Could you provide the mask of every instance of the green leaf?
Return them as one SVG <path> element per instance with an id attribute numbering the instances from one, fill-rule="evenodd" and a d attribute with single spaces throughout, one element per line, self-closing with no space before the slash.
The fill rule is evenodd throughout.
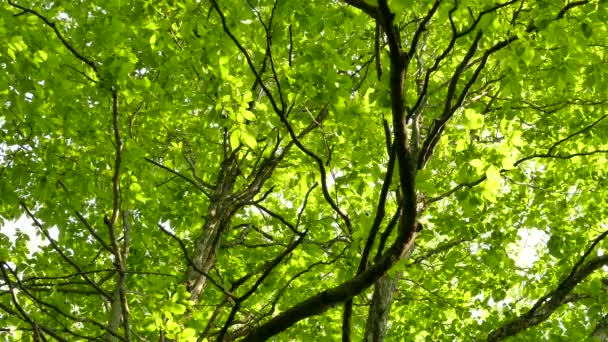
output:
<path id="1" fill-rule="evenodd" d="M 530 47 L 527 47 L 523 49 L 523 54 L 522 52 L 521 57 L 525 64 L 528 66 L 531 64 L 535 55 L 535 53 L 534 49 Z"/>
<path id="2" fill-rule="evenodd" d="M 504 157 L 501 162 L 502 168 L 505 170 L 510 170 L 514 168 L 514 162 L 515 162 L 512 157 L 508 156 L 506 157 Z"/>
<path id="3" fill-rule="evenodd" d="M 185 328 L 181 333 L 181 338 L 191 338 L 196 336 L 196 330 L 195 330 L 191 328 Z"/>
<path id="4" fill-rule="evenodd" d="M 474 159 L 470 161 L 469 164 L 479 171 L 481 171 L 485 165 L 485 164 L 482 160 L 478 159 Z"/>
<path id="5" fill-rule="evenodd" d="M 243 110 L 240 112 L 246 120 L 254 121 L 256 118 L 255 114 L 252 112 L 248 110 Z"/>
<path id="6" fill-rule="evenodd" d="M 241 136 L 241 141 L 251 148 L 255 148 L 257 146 L 257 142 L 255 136 L 254 136 L 246 130 L 242 130 L 241 132 L 240 130 Z"/>
<path id="7" fill-rule="evenodd" d="M 522 133 L 521 131 L 517 130 L 516 130 L 511 133 L 511 136 L 509 140 L 512 145 L 515 146 L 519 147 L 524 146 L 525 143 L 524 142 L 521 137 Z"/>
<path id="8" fill-rule="evenodd" d="M 155 32 L 149 39 L 149 43 L 152 49 L 155 49 L 156 43 L 158 40 L 158 36 Z"/>
<path id="9" fill-rule="evenodd" d="M 491 165 L 487 168 L 487 169 L 485 173 L 487 178 L 487 188 L 492 190 L 496 190 L 500 185 L 501 178 L 500 172 L 495 166 Z"/>
<path id="10" fill-rule="evenodd" d="M 482 127 L 484 122 L 484 117 L 473 109 L 468 108 L 464 110 L 465 119 L 465 123 L 464 121 L 465 128 L 470 129 L 478 129 Z"/>
<path id="11" fill-rule="evenodd" d="M 389 0 L 388 3 L 389 7 L 393 13 L 400 13 L 403 11 L 412 7 L 412 2 L 407 0 Z M 378 4 L 376 3 L 374 6 Z"/>
<path id="12" fill-rule="evenodd" d="M 41 50 L 38 50 L 34 55 L 34 60 L 38 62 L 43 62 L 47 60 L 48 59 L 48 55 L 45 51 Z"/>
<path id="13" fill-rule="evenodd" d="M 176 334 L 181 328 L 178 323 L 176 323 L 173 319 L 169 319 L 166 324 L 166 328 L 168 332 L 172 334 Z"/>
<path id="14" fill-rule="evenodd" d="M 176 315 L 181 315 L 185 313 L 187 308 L 186 307 L 185 305 L 176 303 L 174 304 L 172 304 L 169 309 L 171 313 L 175 314 Z"/>
<path id="15" fill-rule="evenodd" d="M 137 183 L 131 183 L 129 187 L 129 190 L 133 192 L 140 192 L 142 190 L 141 186 Z"/>
<path id="16" fill-rule="evenodd" d="M 232 150 L 234 150 L 239 146 L 240 142 L 239 136 L 235 133 L 233 132 L 230 136 L 230 146 Z"/>
<path id="17" fill-rule="evenodd" d="M 560 258 L 563 256 L 562 251 L 563 240 L 557 236 L 555 235 L 549 239 L 547 245 L 550 256 L 551 255 L 556 258 Z"/>

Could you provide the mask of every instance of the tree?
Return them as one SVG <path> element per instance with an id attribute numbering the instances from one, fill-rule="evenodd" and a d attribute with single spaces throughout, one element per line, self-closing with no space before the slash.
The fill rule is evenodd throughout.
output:
<path id="1" fill-rule="evenodd" d="M 0 214 L 5 226 L 22 216 L 32 223 L 44 244 L 36 250 L 28 249 L 29 234 L 0 232 L 0 334 L 9 340 L 202 341 L 322 340 L 409 341 L 466 340 L 608 340 L 604 270 L 608 264 L 605 250 L 608 134 L 606 1 L 458 1 L 454 0 L 232 1 L 8 1 L 2 5 L 0 62 L 2 153 L 0 160 Z"/>

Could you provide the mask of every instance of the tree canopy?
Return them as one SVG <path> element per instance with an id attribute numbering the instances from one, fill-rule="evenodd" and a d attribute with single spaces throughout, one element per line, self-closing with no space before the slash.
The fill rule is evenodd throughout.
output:
<path id="1" fill-rule="evenodd" d="M 10 0 L 0 5 L 0 269 L 0 336 L 9 341 L 443 341 L 500 340 L 608 341 L 607 249 L 608 81 L 608 1 L 486 0 L 352 0 L 332 1 L 244 0 L 74 1 Z M 36 237 L 17 226 L 14 235 L 8 230 L 20 218 L 36 228 Z"/>

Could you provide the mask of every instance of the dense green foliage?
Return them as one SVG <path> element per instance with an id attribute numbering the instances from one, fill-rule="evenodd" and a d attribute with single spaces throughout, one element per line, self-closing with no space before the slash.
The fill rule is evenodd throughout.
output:
<path id="1" fill-rule="evenodd" d="M 10 341 L 166 341 L 244 340 L 309 341 L 447 341 L 496 340 L 608 340 L 608 304 L 603 276 L 608 192 L 608 66 L 608 1 L 368 0 L 319 1 L 257 0 L 66 1 L 14 0 L 0 6 L 0 337 Z M 15 219 L 34 226 L 37 236 L 26 235 Z"/>

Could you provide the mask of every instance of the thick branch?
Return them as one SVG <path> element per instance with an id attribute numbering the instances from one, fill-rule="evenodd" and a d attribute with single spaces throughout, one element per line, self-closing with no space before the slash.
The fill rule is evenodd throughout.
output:
<path id="1" fill-rule="evenodd" d="M 434 149 L 440 138 L 447 122 L 454 114 L 456 110 L 463 104 L 469 90 L 473 86 L 484 67 L 490 55 L 504 48 L 521 37 L 514 35 L 494 45 L 484 53 L 475 72 L 460 94 L 457 102 L 453 106 L 451 102 L 455 93 L 450 91 L 454 82 L 454 88 L 459 79 L 453 77 L 460 74 L 468 67 L 466 63 L 462 64 L 465 60 L 469 60 L 473 57 L 468 55 L 471 50 L 466 55 L 454 74 L 451 80 L 446 101 L 446 105 L 440 118 L 436 119 L 424 143 L 420 154 L 418 158 L 418 169 L 423 168 L 430 159 L 433 153 Z M 566 5 L 553 20 L 558 20 L 563 18 L 566 12 L 574 8 L 588 3 L 588 1 L 578 1 Z M 454 25 L 452 24 L 454 34 L 447 48 L 431 68 L 433 71 L 438 65 L 438 61 L 445 57 L 447 52 L 451 50 L 457 37 L 461 36 L 463 32 L 457 34 Z M 516 1 L 510 1 L 503 4 L 499 4 L 492 8 L 482 12 L 476 19 L 473 25 L 466 31 L 467 33 L 475 27 L 483 15 L 500 8 L 514 3 Z M 528 33 L 535 32 L 538 28 L 533 25 L 526 29 Z M 420 104 L 424 97 L 420 95 L 415 107 Z M 452 22 L 451 15 L 452 11 L 456 9 L 456 5 L 450 12 L 450 21 Z M 430 69 L 426 77 L 428 78 L 430 74 Z M 425 87 L 429 84 L 427 80 Z M 459 70 L 462 66 L 463 70 Z M 423 93 L 425 95 L 426 89 Z"/>
<path id="2" fill-rule="evenodd" d="M 260 75 L 253 64 L 253 60 L 247 51 L 234 35 L 228 27 L 225 16 L 219 7 L 216 0 L 212 0 L 212 6 L 219 15 L 222 23 L 223 28 L 226 33 L 241 52 L 245 58 L 251 70 L 259 84 L 267 95 L 275 113 L 280 117 L 281 121 L 287 129 L 292 140 L 298 148 L 307 155 L 315 160 L 320 170 L 321 181 L 324 197 L 333 210 L 339 215 L 344 222 L 349 232 L 352 232 L 352 224 L 349 217 L 342 211 L 330 196 L 327 184 L 327 172 L 321 158 L 315 153 L 308 149 L 302 144 L 287 120 L 287 114 L 284 107 L 279 108 L 278 104 L 269 89 L 263 81 Z M 321 111 L 326 111 L 326 108 Z"/>
<path id="3" fill-rule="evenodd" d="M 372 18 L 377 20 L 378 12 L 376 7 L 369 4 L 363 0 L 344 0 L 342 1 L 354 7 L 359 9 L 364 12 Z"/>
<path id="4" fill-rule="evenodd" d="M 393 25 L 393 16 L 388 7 L 387 1 L 380 1 L 380 20 L 389 40 L 391 63 L 391 98 L 395 135 L 396 153 L 399 161 L 401 186 L 404 194 L 404 216 L 400 220 L 398 237 L 389 250 L 380 259 L 376 264 L 364 272 L 336 287 L 326 290 L 303 301 L 255 329 L 246 337 L 244 341 L 263 341 L 288 328 L 302 319 L 319 314 L 338 304 L 348 300 L 373 284 L 412 247 L 416 236 L 416 213 L 415 174 L 415 162 L 411 155 L 407 141 L 406 128 L 404 117 L 403 86 L 406 64 L 397 33 Z M 323 164 L 320 158 L 315 158 L 323 170 Z M 278 113 L 286 124 L 284 113 Z M 290 135 L 294 138 L 293 130 L 290 130 Z"/>
<path id="5" fill-rule="evenodd" d="M 368 266 L 370 254 L 386 212 L 386 201 L 390 187 L 392 181 L 395 163 L 395 152 L 391 140 L 390 131 L 386 119 L 384 122 L 386 143 L 389 156 L 389 160 L 376 210 L 376 213 L 362 253 L 359 265 L 357 270 L 357 274 L 361 274 Z M 342 340 L 346 342 L 350 341 L 351 322 L 353 301 L 351 299 L 346 302 L 344 307 L 342 329 Z"/>
<path id="6" fill-rule="evenodd" d="M 115 266 L 118 272 L 118 279 L 110 310 L 110 315 L 108 323 L 108 334 L 106 334 L 106 341 L 110 342 L 115 340 L 115 336 L 122 319 L 128 318 L 123 316 L 123 305 L 120 287 L 124 287 L 124 280 L 125 262 L 121 253 L 116 232 L 116 228 L 121 212 L 121 190 L 120 183 L 122 159 L 123 143 L 120 129 L 118 103 L 118 95 L 116 89 L 112 89 L 111 95 L 112 97 L 112 127 L 114 135 L 114 167 L 112 181 L 112 213 L 110 218 L 105 217 L 105 223 L 108 229 L 110 238 L 110 245 L 113 253 Z M 130 340 L 130 338 L 127 334 L 125 339 Z"/>
<path id="7" fill-rule="evenodd" d="M 198 268 L 190 257 L 188 253 L 187 249 L 182 240 L 172 233 L 166 229 L 160 224 L 158 224 L 159 229 L 163 232 L 168 235 L 172 238 L 177 241 L 189 265 L 197 272 L 204 276 L 225 295 L 232 299 L 237 298 L 229 291 L 220 284 L 213 278 L 207 273 L 203 271 Z"/>
<path id="8" fill-rule="evenodd" d="M 531 327 L 541 323 L 550 317 L 552 313 L 562 305 L 570 301 L 569 295 L 574 288 L 596 270 L 608 265 L 608 255 L 603 255 L 589 261 L 583 265 L 583 263 L 593 250 L 597 244 L 601 241 L 608 235 L 608 230 L 601 234 L 592 242 L 583 255 L 574 266 L 570 274 L 552 291 L 548 293 L 537 301 L 530 310 L 489 334 L 487 341 L 501 341 L 508 337 L 513 336 Z"/>
<path id="9" fill-rule="evenodd" d="M 285 330 L 296 323 L 308 317 L 320 314 L 360 293 L 370 286 L 384 274 L 400 259 L 402 252 L 412 248 L 415 235 L 411 237 L 411 243 L 407 244 L 400 240 L 396 241 L 385 255 L 380 260 L 380 261 L 361 274 L 345 282 L 338 286 L 328 289 L 316 294 L 288 309 L 264 324 L 253 330 L 244 340 L 249 342 L 254 341 L 265 341 L 271 337 Z"/>
<path id="10" fill-rule="evenodd" d="M 286 249 L 269 263 L 268 263 L 266 268 L 262 274 L 257 280 L 253 286 L 244 294 L 240 297 L 235 300 L 235 304 L 232 309 L 217 339 L 218 342 L 223 341 L 225 335 L 235 316 L 243 302 L 247 300 L 250 296 L 254 294 L 263 282 L 270 274 L 280 263 L 283 259 L 299 246 L 306 236 L 306 231 L 301 236 Z"/>

